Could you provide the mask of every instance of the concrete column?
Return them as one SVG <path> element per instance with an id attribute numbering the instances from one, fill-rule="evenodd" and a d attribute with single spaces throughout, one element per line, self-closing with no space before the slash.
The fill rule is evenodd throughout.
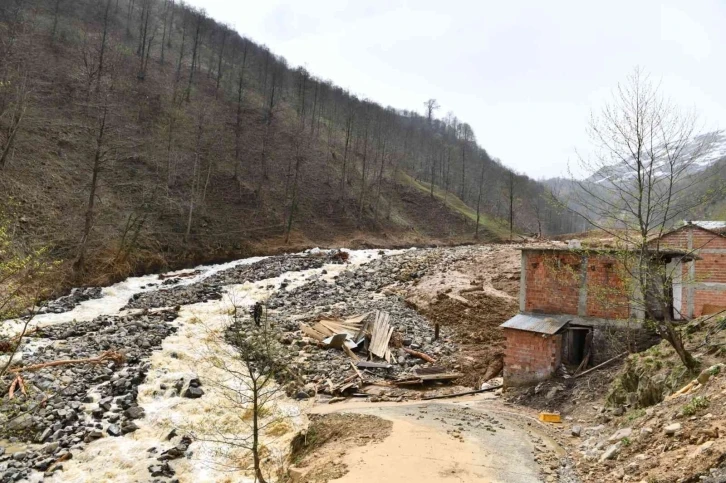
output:
<path id="1" fill-rule="evenodd" d="M 695 261 L 690 261 L 688 264 L 688 278 L 686 294 L 687 301 L 686 314 L 687 318 L 693 318 L 695 311 L 695 288 L 694 286 L 696 274 L 695 268 Z M 688 250 L 688 254 L 694 254 L 693 247 L 693 229 L 689 227 L 687 236 Z"/>
<path id="2" fill-rule="evenodd" d="M 587 287 L 588 277 L 588 268 L 589 258 L 585 255 L 581 258 L 580 277 L 580 283 L 578 305 L 578 316 L 587 316 L 587 303 L 588 291 Z"/>
<path id="3" fill-rule="evenodd" d="M 520 281 L 519 308 L 520 312 L 524 312 L 526 309 L 526 298 L 527 286 L 526 282 L 527 276 L 527 253 L 524 249 L 521 252 L 521 266 Z"/>

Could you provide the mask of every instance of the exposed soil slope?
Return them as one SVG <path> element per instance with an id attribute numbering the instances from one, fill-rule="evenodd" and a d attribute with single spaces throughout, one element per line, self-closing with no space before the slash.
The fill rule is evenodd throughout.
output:
<path id="1" fill-rule="evenodd" d="M 482 382 L 498 375 L 503 367 L 504 336 L 499 326 L 518 312 L 519 273 L 520 269 L 520 252 L 513 246 L 482 246 L 462 251 L 459 258 L 451 258 L 456 251 L 447 252 L 437 268 L 414 283 L 406 292 L 406 300 L 415 306 L 434 324 L 439 324 L 444 332 L 456 342 L 460 349 L 456 361 L 465 375 L 458 383 L 477 388 Z"/>

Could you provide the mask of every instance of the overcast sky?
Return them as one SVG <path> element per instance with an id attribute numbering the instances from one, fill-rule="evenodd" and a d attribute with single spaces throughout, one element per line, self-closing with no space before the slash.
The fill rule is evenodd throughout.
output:
<path id="1" fill-rule="evenodd" d="M 192 4 L 205 8 L 209 15 L 236 28 L 241 34 L 266 45 L 294 66 L 303 65 L 316 76 L 326 78 L 356 94 L 384 105 L 423 112 L 423 102 L 433 96 L 440 104 L 439 118 L 450 111 L 472 126 L 481 145 L 507 165 L 536 178 L 564 175 L 576 149 L 586 150 L 589 142 L 584 130 L 591 110 L 599 107 L 610 91 L 638 65 L 662 82 L 662 90 L 683 107 L 696 107 L 707 130 L 726 127 L 726 0 L 690 0 L 657 2 L 648 0 L 572 1 L 502 1 L 354 0 L 260 1 L 190 0 Z"/>

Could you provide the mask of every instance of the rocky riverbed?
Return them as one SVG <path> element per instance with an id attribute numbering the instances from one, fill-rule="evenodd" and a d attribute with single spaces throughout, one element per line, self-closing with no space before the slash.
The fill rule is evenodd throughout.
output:
<path id="1" fill-rule="evenodd" d="M 89 321 L 65 323 L 41 328 L 25 339 L 22 364 L 14 366 L 19 372 L 10 374 L 9 378 L 22 377 L 22 386 L 17 387 L 13 398 L 7 396 L 0 399 L 0 438 L 17 450 L 11 453 L 3 449 L 0 456 L 0 482 L 22 481 L 34 470 L 48 475 L 63 469 L 63 462 L 72 458 L 72 451 L 82 451 L 87 444 L 102 437 L 118 437 L 136 431 L 137 427 L 133 421 L 144 416 L 144 410 L 137 405 L 138 387 L 144 381 L 148 367 L 147 358 L 175 328 L 168 324 L 178 316 L 172 309 L 153 314 L 130 316 L 101 316 Z M 114 355 L 99 363 L 51 366 L 29 371 L 32 367 L 58 361 L 94 358 L 114 350 Z"/>
<path id="2" fill-rule="evenodd" d="M 349 358 L 341 350 L 324 348 L 302 336 L 299 324 L 324 318 L 348 316 L 381 310 L 389 313 L 401 347 L 424 352 L 455 371 L 457 347 L 445 329 L 436 341 L 432 324 L 404 300 L 405 291 L 430 274 L 485 251 L 488 247 L 460 247 L 456 248 L 394 251 L 311 251 L 301 254 L 251 259 L 165 275 L 140 277 L 103 289 L 101 298 L 82 301 L 68 312 L 38 316 L 37 322 L 41 329 L 25 340 L 19 351 L 24 367 L 57 360 L 93 358 L 110 351 L 121 356 L 95 364 L 61 365 L 23 374 L 26 395 L 16 389 L 13 399 L 7 397 L 13 374 L 3 379 L 0 411 L 4 419 L 0 433 L 0 472 L 4 481 L 39 481 L 47 474 L 52 481 L 113 481 L 122 477 L 130 481 L 215 481 L 224 474 L 236 481 L 252 481 L 241 456 L 205 435 L 216 422 L 225 422 L 224 431 L 245 435 L 247 422 L 228 420 L 236 409 L 226 404 L 225 376 L 213 362 L 234 356 L 234 349 L 223 336 L 231 327 L 240 332 L 253 322 L 246 315 L 255 301 L 267 305 L 266 316 L 286 350 L 287 363 L 295 366 L 303 378 L 287 389 L 288 394 L 302 400 L 316 395 L 318 385 L 328 380 L 339 382 L 353 373 Z M 272 417 L 285 421 L 277 427 L 265 464 L 269 468 L 287 452 L 288 441 L 305 421 L 300 403 L 278 400 Z M 370 377 L 389 379 L 407 375 L 415 368 L 432 365 L 400 349 L 394 349 L 391 369 L 368 369 Z M 380 399 L 400 398 L 403 394 L 394 388 L 371 398 Z M 220 470 L 233 459 L 241 468 Z"/>

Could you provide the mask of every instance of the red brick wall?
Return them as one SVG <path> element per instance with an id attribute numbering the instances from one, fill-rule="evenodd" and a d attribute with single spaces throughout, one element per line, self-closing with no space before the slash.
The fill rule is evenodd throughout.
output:
<path id="1" fill-rule="evenodd" d="M 550 252 L 527 252 L 525 312 L 561 313 L 577 315 L 580 283 L 580 267 L 581 259 L 579 255 L 568 253 L 554 254 Z"/>
<path id="2" fill-rule="evenodd" d="M 713 282 L 726 283 L 726 252 L 722 253 L 702 253 L 698 256 L 702 259 L 695 262 L 695 269 L 696 273 L 695 282 Z"/>
<path id="3" fill-rule="evenodd" d="M 661 238 L 660 245 L 662 249 L 666 247 L 687 250 L 688 248 L 688 234 L 690 230 L 693 234 L 693 250 L 704 249 L 726 249 L 726 237 L 720 236 L 711 232 L 694 227 L 689 229 L 687 228 L 666 234 Z"/>
<path id="4" fill-rule="evenodd" d="M 684 283 L 681 312 L 687 314 L 688 299 L 687 294 L 688 282 L 701 283 L 707 283 L 711 282 L 726 283 L 726 253 L 705 253 L 701 251 L 697 255 L 701 258 L 695 261 L 695 278 L 691 280 L 688 270 L 688 264 L 683 264 L 683 270 L 682 279 Z M 696 227 L 679 230 L 665 235 L 661 240 L 661 247 L 675 248 L 688 250 L 688 240 L 689 232 L 692 233 L 693 250 L 726 250 L 726 238 Z M 726 290 L 701 290 L 694 288 L 694 316 L 697 317 L 701 315 L 705 304 L 721 306 L 726 306 Z"/>
<path id="5" fill-rule="evenodd" d="M 506 346 L 504 360 L 504 384 L 510 386 L 525 385 L 549 378 L 561 363 L 562 335 L 543 336 L 542 334 L 513 329 L 504 329 L 506 340 Z"/>
<path id="6" fill-rule="evenodd" d="M 581 283 L 581 270 L 582 256 L 578 253 L 561 253 L 528 251 L 527 253 L 525 311 L 535 312 L 578 315 L 579 296 Z M 612 256 L 593 254 L 589 254 L 588 259 L 587 287 L 588 293 L 586 311 L 586 316 L 616 319 L 628 318 L 630 311 L 627 291 L 616 260 Z"/>
<path id="7" fill-rule="evenodd" d="M 716 290 L 702 290 L 694 289 L 694 317 L 698 317 L 702 315 L 703 309 L 705 304 L 714 305 L 720 307 L 726 307 L 726 291 Z"/>
<path id="8" fill-rule="evenodd" d="M 587 316 L 611 319 L 627 319 L 630 314 L 628 288 L 622 279 L 628 274 L 623 271 L 622 267 L 615 257 L 604 255 L 590 254 L 588 261 L 587 288 L 587 305 L 586 312 Z"/>

